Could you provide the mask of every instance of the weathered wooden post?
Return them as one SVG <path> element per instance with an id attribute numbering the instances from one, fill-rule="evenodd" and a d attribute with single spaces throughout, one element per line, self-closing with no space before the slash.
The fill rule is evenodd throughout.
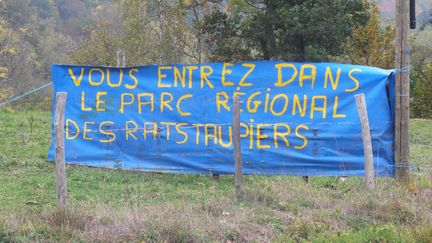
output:
<path id="1" fill-rule="evenodd" d="M 371 139 L 370 130 L 367 111 L 365 98 L 364 94 L 356 94 L 355 98 L 360 119 L 361 125 L 362 134 L 364 150 L 365 168 L 365 178 L 368 189 L 373 189 L 375 185 L 374 184 L 374 173 L 373 156 Z"/>
<path id="2" fill-rule="evenodd" d="M 396 12 L 395 47 L 396 51 L 395 60 L 396 75 L 395 86 L 395 153 L 395 176 L 400 181 L 408 181 L 409 177 L 409 123 L 410 101 L 410 89 L 409 74 L 410 58 L 409 35 L 409 9 L 410 1 L 406 0 L 396 0 Z"/>
<path id="3" fill-rule="evenodd" d="M 125 63 L 126 59 L 125 54 L 123 50 L 118 50 L 117 53 L 117 67 L 125 67 L 126 64 Z"/>
<path id="4" fill-rule="evenodd" d="M 58 92 L 56 95 L 55 114 L 54 125 L 55 147 L 55 159 L 56 181 L 57 205 L 60 211 L 64 211 L 66 209 L 67 201 L 67 186 L 66 175 L 65 158 L 64 137 L 65 115 L 65 109 L 67 96 L 67 92 Z"/>
<path id="5" fill-rule="evenodd" d="M 240 103 L 238 95 L 234 95 L 233 100 L 233 118 L 234 124 L 233 122 L 234 146 L 235 169 L 236 196 L 238 198 L 242 197 L 243 192 L 243 182 L 242 159 L 241 151 L 240 134 Z"/>

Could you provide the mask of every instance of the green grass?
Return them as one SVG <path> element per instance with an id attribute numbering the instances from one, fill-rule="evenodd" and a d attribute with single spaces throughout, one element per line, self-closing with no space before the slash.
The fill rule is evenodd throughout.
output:
<path id="1" fill-rule="evenodd" d="M 55 241 L 177 241 L 181 242 L 234 241 L 266 241 L 289 242 L 303 241 L 322 242 L 330 241 L 349 242 L 430 242 L 432 238 L 432 144 L 432 121 L 411 119 L 411 159 L 415 166 L 408 186 L 398 184 L 391 178 L 378 178 L 376 189 L 371 192 L 366 190 L 362 178 L 350 177 L 344 183 L 333 177 L 312 177 L 307 185 L 298 177 L 271 177 L 245 176 L 246 191 L 243 200 L 237 201 L 234 197 L 234 178 L 230 176 L 221 176 L 219 181 L 214 181 L 211 177 L 195 175 L 144 173 L 73 166 L 68 166 L 67 172 L 69 204 L 67 214 L 57 213 L 54 177 L 54 164 L 45 160 L 50 140 L 51 115 L 47 112 L 17 112 L 2 110 L 0 114 L 0 242 Z"/>

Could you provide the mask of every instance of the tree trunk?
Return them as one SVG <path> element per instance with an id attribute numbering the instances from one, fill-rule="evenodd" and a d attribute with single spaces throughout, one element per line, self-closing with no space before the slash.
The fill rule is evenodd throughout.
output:
<path id="1" fill-rule="evenodd" d="M 295 61 L 300 62 L 305 62 L 306 60 L 305 48 L 305 44 L 303 38 L 301 38 L 298 43 L 296 49 L 297 49 L 296 54 L 297 55 Z"/>

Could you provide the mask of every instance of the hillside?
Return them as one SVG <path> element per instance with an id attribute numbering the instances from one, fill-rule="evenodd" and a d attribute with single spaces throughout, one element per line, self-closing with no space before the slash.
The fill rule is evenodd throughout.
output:
<path id="1" fill-rule="evenodd" d="M 432 20 L 432 1 L 428 0 L 416 0 L 416 10 L 417 22 L 419 26 L 423 26 L 424 25 Z M 384 19 L 394 19 L 395 13 L 395 0 L 378 0 L 377 2 L 380 10 L 381 16 Z"/>

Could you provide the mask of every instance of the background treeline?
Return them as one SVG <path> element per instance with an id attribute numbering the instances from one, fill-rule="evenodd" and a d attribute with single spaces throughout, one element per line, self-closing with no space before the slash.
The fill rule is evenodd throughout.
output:
<path id="1" fill-rule="evenodd" d="M 368 65 L 389 68 L 394 67 L 394 25 L 388 12 L 381 16 L 378 7 L 387 8 L 393 4 L 391 0 L 372 2 L 361 0 L 346 1 L 342 0 L 153 0 L 0 0 L 0 101 L 50 81 L 50 64 L 57 63 L 98 65 L 116 65 L 116 53 L 119 48 L 126 52 L 127 65 L 174 63 L 198 63 L 220 61 L 278 60 L 295 61 L 327 61 Z M 419 23 L 412 36 L 412 116 L 432 118 L 432 3 L 428 0 L 417 0 Z M 44 92 L 19 105 L 40 106 L 45 109 L 49 109 L 50 93 Z"/>

